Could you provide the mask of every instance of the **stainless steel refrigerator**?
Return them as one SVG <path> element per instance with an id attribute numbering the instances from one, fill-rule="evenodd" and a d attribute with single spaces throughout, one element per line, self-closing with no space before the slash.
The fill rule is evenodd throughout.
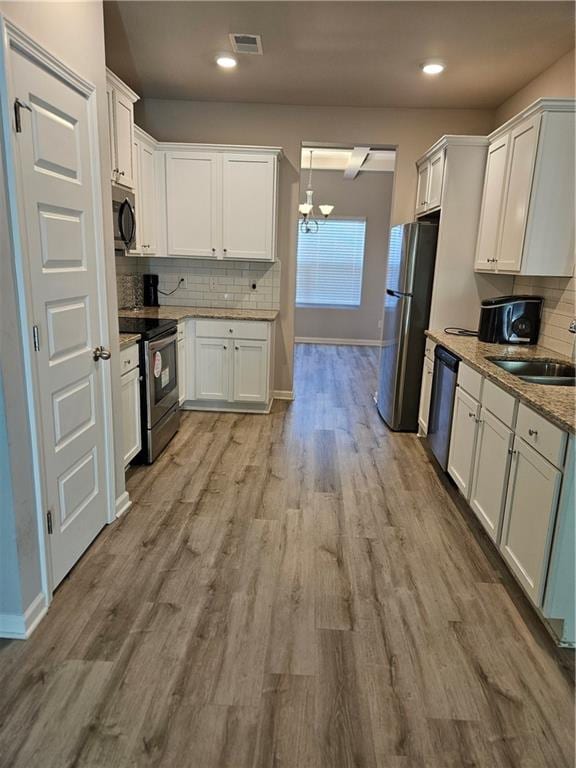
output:
<path id="1" fill-rule="evenodd" d="M 393 227 L 390 233 L 382 329 L 377 404 L 381 416 L 391 429 L 399 431 L 417 431 L 419 402 L 425 343 L 424 332 L 428 326 L 434 272 L 438 226 L 434 222 L 412 222 Z"/>

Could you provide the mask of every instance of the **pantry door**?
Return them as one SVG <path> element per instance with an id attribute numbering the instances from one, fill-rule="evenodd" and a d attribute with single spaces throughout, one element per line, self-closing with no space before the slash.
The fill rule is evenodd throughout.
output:
<path id="1" fill-rule="evenodd" d="M 35 48 L 24 50 L 11 39 L 7 58 L 15 169 L 18 194 L 18 217 L 28 301 L 28 316 L 33 329 L 31 343 L 38 413 L 36 419 L 39 438 L 45 500 L 46 529 L 51 563 L 51 588 L 57 586 L 110 518 L 112 467 L 108 438 L 111 413 L 102 393 L 109 392 L 108 350 L 103 349 L 100 358 L 93 352 L 103 344 L 102 316 L 106 303 L 101 264 L 103 259 L 102 222 L 94 93 L 64 68 L 35 56 Z"/>

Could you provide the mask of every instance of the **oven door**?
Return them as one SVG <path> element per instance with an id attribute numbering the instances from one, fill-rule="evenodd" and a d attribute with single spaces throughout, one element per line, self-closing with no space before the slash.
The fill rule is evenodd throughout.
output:
<path id="1" fill-rule="evenodd" d="M 175 330 L 164 336 L 145 342 L 146 389 L 147 409 L 146 420 L 148 429 L 152 429 L 178 402 L 177 336 L 177 331 Z"/>

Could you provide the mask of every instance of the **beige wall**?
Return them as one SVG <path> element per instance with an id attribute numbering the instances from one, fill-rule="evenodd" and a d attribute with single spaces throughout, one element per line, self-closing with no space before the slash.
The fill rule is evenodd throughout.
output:
<path id="1" fill-rule="evenodd" d="M 107 278 L 111 345 L 117 350 L 118 337 L 111 211 L 111 190 L 108 182 L 110 166 L 107 123 L 103 15 L 101 2 L 5 2 L 0 0 L 0 12 L 82 76 L 96 85 L 97 93 L 99 139 L 103 186 L 104 233 L 107 263 Z M 23 394 L 25 390 L 16 307 L 12 248 L 7 236 L 6 206 L 0 206 L 0 242 L 2 270 L 2 299 L 0 303 L 1 337 L 1 361 L 15 360 L 17 364 L 3 367 L 7 428 L 10 444 L 14 505 L 22 579 L 22 602 L 25 609 L 40 590 L 38 564 L 39 548 L 30 475 L 32 460 L 27 419 Z M 120 403 L 119 378 L 119 361 L 117 355 L 112 358 L 113 376 L 113 404 Z M 122 451 L 118 450 L 117 470 L 118 492 L 124 491 Z M 115 433 L 115 443 L 121 445 L 119 419 Z"/>
<path id="2" fill-rule="evenodd" d="M 294 309 L 296 230 L 299 183 L 299 163 L 301 142 L 398 146 L 392 210 L 392 224 L 413 219 L 416 180 L 414 162 L 435 140 L 446 133 L 485 134 L 492 128 L 493 112 L 480 110 L 445 110 L 321 107 L 157 100 L 147 99 L 136 105 L 136 122 L 159 140 L 282 146 L 285 154 L 280 170 L 278 245 L 282 265 L 281 314 L 276 343 L 275 388 L 282 390 L 291 390 L 294 326 Z"/>
<path id="3" fill-rule="evenodd" d="M 566 54 L 499 106 L 495 112 L 494 119 L 494 129 L 499 126 L 536 100 L 543 97 L 575 97 L 575 49 Z"/>
<path id="4" fill-rule="evenodd" d="M 295 337 L 365 340 L 376 340 L 380 338 L 379 325 L 382 314 L 382 303 L 386 271 L 387 248 L 393 187 L 393 173 L 368 172 L 359 174 L 354 180 L 344 180 L 342 171 L 315 171 L 313 175 L 314 198 L 317 203 L 327 202 L 335 205 L 334 216 L 355 216 L 366 217 L 366 233 L 361 305 L 357 308 L 342 309 L 322 308 L 295 308 Z M 306 171 L 302 178 L 302 189 L 300 197 L 304 199 L 307 177 Z"/>

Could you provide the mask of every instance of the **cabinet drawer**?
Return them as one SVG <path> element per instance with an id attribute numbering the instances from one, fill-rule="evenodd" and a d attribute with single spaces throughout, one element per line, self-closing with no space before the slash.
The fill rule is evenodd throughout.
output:
<path id="1" fill-rule="evenodd" d="M 122 375 L 139 366 L 139 349 L 138 344 L 134 344 L 120 351 L 120 371 Z"/>
<path id="2" fill-rule="evenodd" d="M 429 338 L 427 338 L 425 344 L 425 356 L 429 358 L 430 360 L 434 361 L 434 351 L 436 343 Z"/>
<path id="3" fill-rule="evenodd" d="M 516 434 L 557 467 L 562 468 L 564 463 L 567 435 L 564 431 L 521 403 L 519 407 L 516 430 Z"/>
<path id="4" fill-rule="evenodd" d="M 268 323 L 260 321 L 236 321 L 214 320 L 197 320 L 196 325 L 196 336 L 208 338 L 237 338 L 266 341 L 268 337 Z"/>
<path id="5" fill-rule="evenodd" d="M 516 414 L 517 401 L 513 396 L 489 380 L 485 380 L 483 385 L 482 396 L 482 403 L 485 408 L 509 427 L 513 428 Z"/>
<path id="6" fill-rule="evenodd" d="M 465 391 L 477 400 L 480 401 L 482 386 L 482 375 L 469 366 L 462 362 L 461 361 L 458 371 L 458 385 Z"/>

